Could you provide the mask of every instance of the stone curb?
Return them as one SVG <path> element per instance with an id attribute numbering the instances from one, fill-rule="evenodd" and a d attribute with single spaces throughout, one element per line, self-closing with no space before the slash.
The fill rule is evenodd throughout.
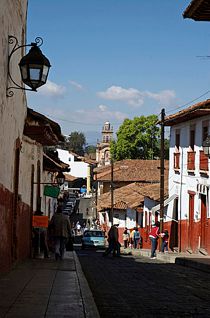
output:
<path id="1" fill-rule="evenodd" d="M 194 269 L 209 273 L 210 273 L 210 264 L 207 264 L 194 260 L 183 257 L 184 258 L 178 257 L 175 260 L 175 264 L 180 265 L 187 267 L 194 268 Z"/>
<path id="2" fill-rule="evenodd" d="M 96 305 L 91 291 L 87 281 L 82 270 L 80 263 L 75 251 L 73 251 L 73 255 L 75 262 L 76 270 L 78 277 L 80 288 L 80 290 L 83 301 L 85 313 L 85 317 L 88 318 L 100 318 L 100 316 Z"/>
<path id="3" fill-rule="evenodd" d="M 167 254 L 157 253 L 157 260 L 159 260 L 166 263 L 175 263 L 175 264 L 191 268 L 202 271 L 208 273 L 210 273 L 210 259 L 208 256 L 208 258 L 204 256 L 200 257 L 199 256 L 194 254 L 193 256 L 189 255 L 187 257 L 169 253 Z M 138 256 L 140 255 L 144 257 L 150 257 L 150 250 L 143 249 L 141 250 L 132 250 L 124 252 L 124 254 L 130 254 L 134 256 Z"/>

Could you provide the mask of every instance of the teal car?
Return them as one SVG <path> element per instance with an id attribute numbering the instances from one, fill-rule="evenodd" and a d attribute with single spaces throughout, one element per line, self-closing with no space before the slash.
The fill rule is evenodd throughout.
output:
<path id="1" fill-rule="evenodd" d="M 104 232 L 100 230 L 86 230 L 83 235 L 82 242 L 82 248 L 84 249 L 86 247 L 90 247 L 105 248 L 105 241 Z"/>

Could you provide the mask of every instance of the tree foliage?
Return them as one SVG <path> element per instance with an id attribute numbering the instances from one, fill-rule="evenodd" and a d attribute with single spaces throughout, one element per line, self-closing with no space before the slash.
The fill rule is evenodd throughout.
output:
<path id="1" fill-rule="evenodd" d="M 119 128 L 117 135 L 117 140 L 111 143 L 111 152 L 112 156 L 115 160 L 130 159 L 156 159 L 160 157 L 160 128 L 157 124 L 158 118 L 156 115 L 150 115 L 146 117 L 144 116 L 136 117 L 132 120 L 126 118 L 123 123 Z"/>
<path id="2" fill-rule="evenodd" d="M 71 151 L 77 154 L 82 156 L 84 155 L 84 151 L 86 143 L 86 139 L 84 133 L 76 131 L 75 131 L 71 133 L 67 139 L 66 145 L 69 151 Z"/>
<path id="3" fill-rule="evenodd" d="M 95 155 L 96 151 L 96 146 L 92 145 L 88 145 L 85 149 L 85 151 L 87 154 L 91 154 L 94 153 Z"/>

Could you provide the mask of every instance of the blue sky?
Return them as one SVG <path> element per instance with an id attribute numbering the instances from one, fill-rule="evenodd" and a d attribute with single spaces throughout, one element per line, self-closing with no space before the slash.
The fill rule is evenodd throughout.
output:
<path id="1" fill-rule="evenodd" d="M 41 48 L 43 53 L 48 57 L 52 65 L 49 75 L 47 84 L 40 88 L 38 93 L 27 92 L 28 100 L 28 106 L 54 120 L 60 124 L 63 134 L 69 134 L 73 131 L 81 131 L 85 133 L 88 144 L 95 144 L 100 135 L 101 129 L 105 121 L 110 121 L 116 131 L 125 118 L 153 114 L 159 114 L 162 108 L 166 108 L 166 115 L 176 112 L 179 107 L 186 107 L 198 101 L 210 98 L 210 93 L 191 103 L 190 102 L 210 90 L 210 59 L 198 57 L 210 55 L 210 22 L 196 22 L 182 17 L 182 13 L 189 4 L 190 0 L 69 0 L 29 0 L 28 9 L 27 32 L 27 42 L 33 42 L 36 36 L 41 36 L 44 42 Z"/>

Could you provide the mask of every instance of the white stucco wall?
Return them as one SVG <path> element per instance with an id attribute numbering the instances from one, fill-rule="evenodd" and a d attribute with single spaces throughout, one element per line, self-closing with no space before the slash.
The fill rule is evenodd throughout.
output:
<path id="1" fill-rule="evenodd" d="M 21 200 L 26 204 L 30 205 L 31 195 L 31 185 L 32 167 L 33 164 L 34 168 L 34 178 L 33 183 L 34 181 L 33 188 L 34 193 L 33 196 L 33 205 L 32 209 L 34 213 L 36 211 L 37 189 L 37 164 L 40 160 L 40 182 L 41 210 L 45 214 L 51 217 L 55 210 L 57 203 L 57 199 L 44 196 L 44 190 L 45 184 L 43 183 L 49 184 L 54 181 L 54 177 L 53 172 L 43 171 L 43 146 L 27 137 L 23 136 L 21 151 L 20 156 L 20 168 L 19 191 L 19 195 L 21 195 Z"/>
<path id="2" fill-rule="evenodd" d="M 173 194 L 177 194 L 178 198 L 178 213 L 179 219 L 188 219 L 189 215 L 189 195 L 188 191 L 192 191 L 196 193 L 194 199 L 195 221 L 199 220 L 200 216 L 200 193 L 197 187 L 199 185 L 205 185 L 208 189 L 210 185 L 209 177 L 206 177 L 200 173 L 199 166 L 199 151 L 203 150 L 202 145 L 202 127 L 204 121 L 210 121 L 210 116 L 203 116 L 203 117 L 196 119 L 183 123 L 171 127 L 170 146 L 170 152 L 169 187 L 169 197 Z M 195 159 L 195 170 L 193 174 L 188 172 L 187 167 L 187 152 L 189 151 L 190 135 L 190 126 L 195 125 L 195 144 L 194 151 L 196 152 Z M 175 172 L 174 167 L 175 138 L 176 133 L 176 129 L 180 129 L 180 167 L 179 171 Z M 173 215 L 174 201 L 171 201 L 168 207 L 168 214 L 172 217 Z M 209 198 L 207 198 L 208 205 L 209 207 Z"/>
<path id="3" fill-rule="evenodd" d="M 74 156 L 66 150 L 58 149 L 57 148 L 59 159 L 65 163 L 70 165 L 71 172 L 70 170 L 69 174 L 71 175 L 78 178 L 87 178 L 88 166 L 88 164 L 84 162 L 74 160 Z"/>
<path id="4" fill-rule="evenodd" d="M 25 24 L 27 12 L 27 0 L 1 0 L 0 3 L 0 79 L 0 143 L 1 147 L 0 156 L 0 183 L 9 190 L 13 192 L 14 170 L 14 164 L 15 142 L 18 137 L 22 140 L 22 134 L 24 125 L 24 121 L 26 113 L 26 105 L 25 92 L 20 90 L 14 90 L 14 97 L 6 97 L 7 78 L 8 74 L 7 68 L 8 62 L 8 55 L 13 46 L 8 44 L 8 36 L 12 35 L 17 37 L 19 45 L 24 44 L 25 32 Z M 18 50 L 13 56 L 11 62 L 11 72 L 15 80 L 20 84 L 20 76 L 18 64 L 21 58 L 22 50 Z"/>
<path id="5" fill-rule="evenodd" d="M 136 226 L 136 210 L 131 209 L 127 209 L 125 227 L 129 228 L 128 229 L 132 228 Z"/>
<path id="6" fill-rule="evenodd" d="M 34 165 L 34 182 L 36 182 L 37 176 L 37 163 L 39 159 L 41 164 L 40 169 L 42 174 L 43 167 L 42 169 L 42 166 L 43 150 L 41 145 L 37 144 L 36 142 L 25 136 L 24 136 L 22 141 L 22 145 L 20 155 L 20 171 L 19 176 L 20 174 L 19 183 L 19 193 L 22 197 L 22 201 L 29 205 L 30 204 L 31 188 L 31 183 L 32 165 Z M 36 189 L 37 185 L 35 183 L 34 186 L 34 209 L 35 207 L 36 193 Z"/>
<path id="7" fill-rule="evenodd" d="M 152 212 L 152 208 L 157 205 L 159 204 L 159 202 L 149 199 L 151 198 L 145 197 L 144 200 L 144 205 L 143 212 L 144 210 L 144 215 L 145 217 L 145 212 L 147 212 L 147 225 L 152 224 L 154 221 L 155 223 L 155 213 L 152 213 L 150 212 Z M 143 227 L 145 227 L 145 218 L 144 216 L 143 223 Z M 151 213 L 151 218 L 151 220 L 149 220 L 150 215 L 149 213 Z"/>

